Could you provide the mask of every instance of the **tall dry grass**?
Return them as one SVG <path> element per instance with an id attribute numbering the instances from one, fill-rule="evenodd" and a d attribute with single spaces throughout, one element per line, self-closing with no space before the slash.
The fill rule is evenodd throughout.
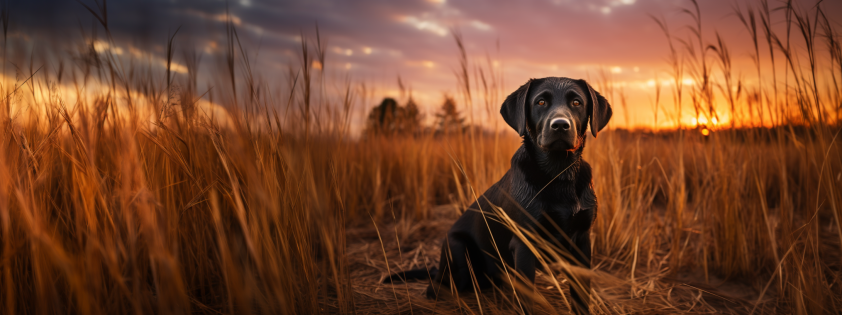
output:
<path id="1" fill-rule="evenodd" d="M 325 94 L 325 45 L 322 37 L 303 41 L 299 68 L 290 68 L 289 85 L 274 93 L 255 71 L 232 23 L 228 22 L 226 52 L 215 69 L 216 87 L 206 92 L 196 83 L 201 57 L 187 47 L 178 48 L 178 34 L 167 36 L 167 64 L 181 55 L 190 73 L 180 77 L 93 47 L 97 39 L 114 45 L 103 8 L 89 8 L 105 35 L 90 34 L 73 54 L 78 66 L 68 71 L 60 60 L 16 62 L 31 65 L 3 83 L 0 144 L 0 270 L 0 306 L 3 314 L 236 313 L 514 312 L 520 304 L 507 290 L 432 301 L 421 298 L 422 282 L 387 286 L 378 283 L 389 271 L 435 265 L 441 236 L 458 214 L 508 169 L 509 159 L 520 143 L 512 133 L 468 133 L 443 136 L 350 138 L 355 105 L 371 103 L 370 88 L 344 81 L 336 99 Z M 668 119 L 678 119 L 688 103 L 697 116 L 750 115 L 746 121 L 773 120 L 775 128 L 732 125 L 704 137 L 692 129 L 656 132 L 606 131 L 588 142 L 585 157 L 594 168 L 594 182 L 600 204 L 593 232 L 593 272 L 562 263 L 548 265 L 537 278 L 534 297 L 539 312 L 567 313 L 566 287 L 582 277 L 593 278 L 591 309 L 596 313 L 833 313 L 842 307 L 842 231 L 839 218 L 842 213 L 842 151 L 838 140 L 842 65 L 837 29 L 820 7 L 801 9 L 789 1 L 779 9 L 762 0 L 756 7 L 735 9 L 755 44 L 758 85 L 732 73 L 726 42 L 705 38 L 697 2 L 688 3 L 693 38 L 686 38 L 658 18 L 668 41 L 675 108 L 663 111 Z M 458 81 L 465 104 L 481 104 L 493 113 L 501 96 L 502 75 L 485 63 L 469 60 L 457 33 L 460 66 Z M 771 25 L 782 19 L 788 32 L 778 35 Z M 687 73 L 695 79 L 692 87 L 679 84 Z M 759 58 L 765 40 L 770 59 Z M 764 59 L 780 67 L 763 67 Z M 623 96 L 608 92 L 609 101 Z M 568 280 L 562 270 L 577 275 Z M 612 82 L 600 82 L 609 91 Z"/>

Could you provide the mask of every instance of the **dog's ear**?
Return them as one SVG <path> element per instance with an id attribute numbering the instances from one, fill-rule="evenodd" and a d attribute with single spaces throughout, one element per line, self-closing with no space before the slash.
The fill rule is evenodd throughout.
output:
<path id="1" fill-rule="evenodd" d="M 605 127 L 612 116 L 613 112 L 611 107 L 607 100 L 596 91 L 584 80 L 578 80 L 581 85 L 587 88 L 590 100 L 589 100 L 588 105 L 590 124 L 592 135 L 597 138 L 598 131 L 602 130 Z"/>
<path id="2" fill-rule="evenodd" d="M 534 80 L 530 79 L 526 83 L 510 94 L 502 104 L 500 112 L 507 124 L 522 136 L 526 136 L 528 132 L 527 117 L 527 111 L 528 107 L 526 103 L 529 89 Z"/>

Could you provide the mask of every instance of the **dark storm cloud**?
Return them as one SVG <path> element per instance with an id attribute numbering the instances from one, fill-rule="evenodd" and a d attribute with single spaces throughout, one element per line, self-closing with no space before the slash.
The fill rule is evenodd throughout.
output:
<path id="1" fill-rule="evenodd" d="M 227 7 L 251 40 L 270 49 L 294 51 L 298 49 L 296 40 L 301 32 L 311 35 L 317 22 L 329 43 L 354 50 L 370 47 L 404 58 L 433 59 L 452 55 L 454 46 L 447 32 L 452 28 L 460 28 L 470 42 L 483 42 L 481 50 L 492 50 L 498 37 L 505 47 L 500 51 L 509 56 L 531 59 L 535 56 L 555 58 L 575 58 L 586 63 L 616 57 L 617 48 L 628 47 L 628 41 L 658 33 L 641 34 L 638 27 L 627 27 L 632 23 L 646 22 L 646 14 L 629 15 L 626 11 L 644 12 L 666 6 L 673 6 L 673 1 L 665 1 L 626 5 L 594 2 L 586 5 L 576 1 L 554 3 L 545 1 L 512 2 L 506 1 L 454 1 L 439 3 L 424 1 L 231 1 L 152 1 L 112 1 L 107 3 L 107 16 L 110 29 L 116 40 L 146 43 L 160 43 L 180 25 L 187 36 L 215 38 L 222 29 L 221 21 L 213 19 L 224 17 Z M 63 0 L 35 0 L 11 3 L 13 30 L 57 42 L 80 37 L 80 28 L 89 29 L 96 20 L 79 2 Z M 92 0 L 82 2 L 98 12 L 97 5 Z M 600 13 L 604 7 L 612 10 L 611 14 Z M 364 58 L 355 61 L 365 62 Z"/>
<path id="2" fill-rule="evenodd" d="M 199 20 L 178 13 L 193 8 L 198 8 L 206 12 L 225 12 L 225 2 L 187 1 L 175 1 L 145 0 L 143 1 L 111 1 L 107 2 L 106 18 L 113 35 L 117 39 L 153 40 L 157 36 L 166 36 L 167 30 L 171 32 L 180 25 L 187 24 L 198 24 Z M 95 1 L 49 0 L 14 1 L 8 5 L 11 12 L 12 31 L 28 34 L 58 42 L 69 39 L 74 36 L 79 36 L 82 28 L 88 31 L 93 24 L 99 24 L 94 17 L 81 3 L 85 4 L 96 12 L 101 13 Z"/>
<path id="3" fill-rule="evenodd" d="M 449 38 L 427 34 L 401 21 L 402 17 L 436 10 L 435 5 L 427 2 L 351 1 L 303 1 L 297 2 L 253 1 L 113 1 L 107 2 L 107 20 L 110 31 L 118 45 L 131 45 L 154 52 L 153 46 L 165 46 L 167 36 L 181 26 L 179 34 L 201 46 L 210 41 L 222 46 L 226 9 L 230 13 L 244 42 L 252 48 L 260 47 L 260 53 L 268 61 L 279 63 L 294 61 L 300 48 L 299 38 L 302 33 L 314 38 L 314 29 L 318 23 L 322 35 L 334 49 L 328 52 L 342 59 L 334 60 L 359 66 L 382 67 L 384 61 L 412 58 L 419 59 L 433 59 L 442 54 L 440 45 L 448 42 Z M 10 3 L 12 14 L 12 33 L 37 42 L 61 47 L 70 43 L 78 43 L 83 35 L 88 37 L 94 25 L 102 31 L 93 15 L 80 2 L 63 0 L 36 0 Z M 81 1 L 99 14 L 99 8 L 94 1 Z"/>

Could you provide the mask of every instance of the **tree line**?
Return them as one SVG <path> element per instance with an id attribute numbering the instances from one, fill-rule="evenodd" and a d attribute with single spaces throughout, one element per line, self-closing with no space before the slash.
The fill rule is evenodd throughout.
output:
<path id="1" fill-rule="evenodd" d="M 426 127 L 422 122 L 424 117 L 411 95 L 402 107 L 394 98 L 387 97 L 369 112 L 363 134 L 367 136 L 382 135 L 386 136 L 403 135 L 417 135 L 429 133 L 444 134 L 462 133 L 469 129 L 457 107 L 455 100 L 450 95 L 445 95 L 443 103 L 435 114 L 435 119 L 432 125 Z"/>

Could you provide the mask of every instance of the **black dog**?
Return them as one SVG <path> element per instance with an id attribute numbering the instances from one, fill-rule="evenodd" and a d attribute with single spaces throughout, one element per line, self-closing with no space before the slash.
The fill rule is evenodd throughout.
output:
<path id="1" fill-rule="evenodd" d="M 587 123 L 590 119 L 590 131 L 595 138 L 599 130 L 603 129 L 612 116 L 612 110 L 608 102 L 585 81 L 556 77 L 532 79 L 508 96 L 501 108 L 501 114 L 507 123 L 523 137 L 523 144 L 512 157 L 510 169 L 501 180 L 488 189 L 451 227 L 442 246 L 439 269 L 410 271 L 390 276 L 384 282 L 435 277 L 426 292 L 427 298 L 436 298 L 442 284 L 450 283 L 458 291 L 470 291 L 475 285 L 481 289 L 508 282 L 502 262 L 512 267 L 528 280 L 534 282 L 537 261 L 535 253 L 505 225 L 501 223 L 491 205 L 499 207 L 518 225 L 566 249 L 582 267 L 590 268 L 590 242 L 589 231 L 597 211 L 597 201 L 592 186 L 591 168 L 581 157 L 585 143 Z M 581 281 L 582 286 L 571 286 L 571 294 L 577 311 L 587 313 L 589 300 L 589 282 Z"/>

